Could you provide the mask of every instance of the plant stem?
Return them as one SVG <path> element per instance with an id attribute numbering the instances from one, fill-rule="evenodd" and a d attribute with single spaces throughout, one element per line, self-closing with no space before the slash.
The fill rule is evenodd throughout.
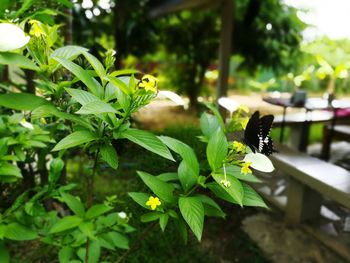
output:
<path id="1" fill-rule="evenodd" d="M 86 248 L 85 259 L 85 263 L 88 263 L 89 257 L 90 243 L 90 239 L 89 238 L 87 239 Z"/>
<path id="2" fill-rule="evenodd" d="M 196 184 L 193 188 L 188 191 L 184 196 L 187 197 L 188 196 L 196 190 L 200 185 L 201 184 Z M 211 176 L 212 176 L 211 172 L 208 176 L 207 175 L 204 182 Z"/>
<path id="3" fill-rule="evenodd" d="M 94 177 L 97 169 L 99 152 L 100 152 L 100 148 L 99 147 L 96 151 L 95 157 L 94 159 L 93 170 L 91 175 L 87 177 L 87 206 L 90 207 L 92 206 L 93 202 L 94 181 Z M 86 246 L 85 263 L 88 263 L 90 246 L 90 240 L 88 237 L 87 241 Z"/>
<path id="4" fill-rule="evenodd" d="M 133 249 L 135 249 L 140 242 L 144 240 L 148 233 L 156 226 L 157 222 L 158 221 L 156 221 L 146 227 L 138 237 L 137 239 L 124 254 L 121 255 L 116 262 L 116 263 L 120 263 L 123 262 L 123 261 Z"/>
<path id="5" fill-rule="evenodd" d="M 94 181 L 94 177 L 97 169 L 98 159 L 99 154 L 100 150 L 100 148 L 99 147 L 96 151 L 95 157 L 94 159 L 93 170 L 91 175 L 87 177 L 87 206 L 90 207 L 92 206 L 93 202 Z"/>

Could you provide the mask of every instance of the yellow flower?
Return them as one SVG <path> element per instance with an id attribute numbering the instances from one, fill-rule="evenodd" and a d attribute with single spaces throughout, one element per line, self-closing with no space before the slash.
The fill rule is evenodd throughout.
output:
<path id="1" fill-rule="evenodd" d="M 251 169 L 248 167 L 253 163 L 249 162 L 245 162 L 242 166 L 241 171 L 242 174 L 246 175 L 250 173 L 252 173 Z"/>
<path id="2" fill-rule="evenodd" d="M 157 206 L 160 206 L 161 204 L 161 203 L 158 197 L 156 197 L 150 196 L 148 202 L 147 200 L 146 205 L 151 207 L 152 210 L 155 210 Z"/>
<path id="3" fill-rule="evenodd" d="M 249 118 L 247 117 L 245 117 L 243 121 L 241 121 L 242 128 L 245 129 L 246 129 L 247 123 L 248 125 Z"/>
<path id="4" fill-rule="evenodd" d="M 245 150 L 245 145 L 240 142 L 236 141 L 234 141 L 233 144 L 234 149 L 238 152 L 244 152 Z"/>
<path id="5" fill-rule="evenodd" d="M 40 22 L 35 20 L 31 20 L 29 23 L 31 24 L 30 35 L 32 35 L 36 37 L 40 37 L 41 35 L 45 35 L 45 34 L 42 29 L 40 25 Z"/>
<path id="6" fill-rule="evenodd" d="M 243 104 L 239 105 L 238 109 L 243 111 L 247 113 L 249 113 L 249 108 L 245 105 L 241 105 Z"/>
<path id="7" fill-rule="evenodd" d="M 141 81 L 140 82 L 138 86 L 145 89 L 146 91 L 150 91 L 154 93 L 158 92 L 157 91 L 157 85 L 158 79 L 150 75 L 147 75 L 143 76 Z"/>

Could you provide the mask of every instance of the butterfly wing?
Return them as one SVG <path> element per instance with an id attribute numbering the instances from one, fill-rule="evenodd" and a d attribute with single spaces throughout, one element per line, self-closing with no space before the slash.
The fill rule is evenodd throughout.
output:
<path id="1" fill-rule="evenodd" d="M 259 111 L 256 111 L 250 118 L 247 124 L 244 134 L 244 143 L 249 146 L 254 153 L 255 153 L 258 148 L 259 150 L 259 138 L 258 134 L 260 129 L 259 128 L 259 120 L 260 116 Z"/>
<path id="2" fill-rule="evenodd" d="M 259 127 L 261 131 L 262 135 L 264 138 L 268 136 L 271 129 L 274 118 L 274 116 L 272 115 L 266 115 L 261 118 L 260 117 L 259 123 L 260 127 Z"/>
<path id="3" fill-rule="evenodd" d="M 259 152 L 260 152 L 265 155 L 270 155 L 274 151 L 273 147 L 273 143 L 271 138 L 269 134 L 271 129 L 272 124 L 274 119 L 274 115 L 267 115 L 262 117 L 259 121 L 259 136 L 258 134 L 259 142 Z"/>

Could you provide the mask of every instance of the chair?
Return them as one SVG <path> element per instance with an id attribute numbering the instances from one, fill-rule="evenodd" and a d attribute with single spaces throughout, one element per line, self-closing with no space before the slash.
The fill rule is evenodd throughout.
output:
<path id="1" fill-rule="evenodd" d="M 329 159 L 330 149 L 332 140 L 335 139 L 346 141 L 350 142 L 350 125 L 340 124 L 336 124 L 338 125 L 325 125 L 323 131 L 322 154 L 321 152 L 322 159 L 327 160 Z"/>

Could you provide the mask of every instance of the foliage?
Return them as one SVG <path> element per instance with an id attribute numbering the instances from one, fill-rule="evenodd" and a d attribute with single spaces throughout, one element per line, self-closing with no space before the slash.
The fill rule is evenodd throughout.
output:
<path id="1" fill-rule="evenodd" d="M 302 39 L 301 32 L 305 28 L 305 24 L 297 17 L 297 10 L 284 4 L 283 1 L 275 0 L 262 1 L 254 0 L 248 1 L 237 1 L 237 10 L 236 14 L 237 18 L 235 22 L 234 47 L 235 51 L 243 56 L 245 60 L 243 65 L 251 69 L 256 69 L 260 66 L 266 68 L 270 68 L 279 73 L 284 72 L 288 70 L 295 69 L 296 61 L 300 58 L 301 54 L 299 46 Z"/>
<path id="2" fill-rule="evenodd" d="M 225 217 L 224 213 L 212 196 L 243 206 L 266 207 L 264 200 L 246 183 L 259 181 L 252 174 L 242 176 L 241 166 L 246 166 L 242 160 L 247 151 L 245 147 L 238 148 L 226 138 L 228 133 L 242 129 L 243 118 L 240 110 L 235 113 L 227 126 L 214 106 L 208 105 L 212 113 L 203 113 L 201 120 L 202 140 L 206 147 L 206 163 L 200 165 L 193 149 L 179 140 L 165 136 L 157 136 L 150 132 L 135 128 L 131 123 L 132 114 L 151 102 L 157 94 L 157 79 L 147 75 L 138 80 L 138 72 L 134 70 L 113 70 L 114 58 L 112 52 L 107 52 L 103 63 L 85 48 L 78 46 L 62 46 L 58 26 L 35 20 L 24 20 L 20 26 L 29 29 L 30 42 L 20 50 L 0 53 L 2 64 L 27 70 L 32 76 L 31 82 L 36 84 L 29 89 L 29 80 L 23 89 L 11 84 L 7 85 L 0 96 L 0 104 L 3 108 L 0 120 L 0 176 L 3 204 L 0 210 L 0 254 L 9 263 L 9 254 L 6 248 L 10 242 L 34 240 L 57 252 L 59 262 L 107 262 L 108 254 L 116 250 L 130 250 L 128 234 L 137 230 L 129 224 L 130 217 L 124 212 L 118 212 L 118 196 L 104 196 L 102 203 L 95 202 L 94 184 L 103 167 L 107 165 L 114 169 L 119 167 L 119 151 L 125 139 L 161 157 L 175 163 L 176 171 L 165 171 L 155 176 L 145 171 L 138 171 L 138 176 L 149 190 L 142 192 L 129 192 L 129 196 L 146 211 L 140 218 L 141 222 L 158 222 L 162 231 L 166 230 L 168 223 L 175 224 L 186 243 L 189 227 L 197 239 L 201 240 L 205 216 Z M 86 181 L 86 198 L 74 194 L 75 185 L 67 178 L 66 161 L 79 154 L 88 160 L 89 170 L 80 174 Z M 201 189 L 209 189 L 213 194 L 203 193 Z"/>
<path id="3" fill-rule="evenodd" d="M 85 43 L 88 39 L 88 44 L 101 51 L 96 45 L 96 39 L 104 45 L 113 45 L 118 55 L 117 64 L 119 68 L 122 64 L 122 60 L 130 55 L 138 57 L 151 57 L 152 67 L 157 66 L 162 68 L 171 81 L 169 85 L 188 96 L 192 106 L 198 106 L 197 97 L 203 92 L 205 72 L 211 64 L 217 63 L 220 29 L 220 11 L 218 7 L 204 8 L 199 10 L 191 9 L 156 17 L 149 17 L 153 9 L 165 4 L 165 0 L 151 1 L 122 1 L 111 1 L 112 6 L 108 12 L 102 10 L 98 16 L 87 19 L 84 13 L 91 10 L 82 8 L 76 10 L 75 23 L 77 43 Z M 296 15 L 296 9 L 285 5 L 282 1 L 276 0 L 261 1 L 253 0 L 242 0 L 236 1 L 236 9 L 232 10 L 234 19 L 234 26 L 232 50 L 234 54 L 242 56 L 244 60 L 239 67 L 240 72 L 247 70 L 251 74 L 257 70 L 264 69 L 270 69 L 281 74 L 297 68 L 301 53 L 299 47 L 302 38 L 301 31 L 306 27 Z M 91 9 L 100 7 L 95 4 Z M 267 29 L 267 25 L 272 26 L 271 30 Z"/>

